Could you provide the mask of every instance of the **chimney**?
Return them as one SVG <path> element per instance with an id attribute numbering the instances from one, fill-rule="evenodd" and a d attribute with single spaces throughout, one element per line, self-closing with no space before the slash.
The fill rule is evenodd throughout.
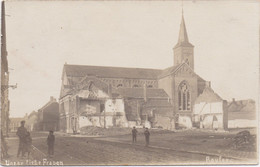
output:
<path id="1" fill-rule="evenodd" d="M 108 87 L 108 94 L 110 98 L 112 95 L 112 86 L 109 82 Z"/>
<path id="2" fill-rule="evenodd" d="M 146 103 L 147 99 L 147 88 L 145 83 L 144 86 L 144 93 L 143 91 L 144 95 L 144 100 Z"/>
<path id="3" fill-rule="evenodd" d="M 211 87 L 211 82 L 210 81 L 206 81 L 206 87 L 212 88 Z"/>

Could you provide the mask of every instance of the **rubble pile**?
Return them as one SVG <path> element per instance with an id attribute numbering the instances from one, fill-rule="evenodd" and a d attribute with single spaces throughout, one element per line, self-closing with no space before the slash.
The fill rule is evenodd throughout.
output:
<path id="1" fill-rule="evenodd" d="M 232 142 L 232 146 L 234 150 L 235 149 L 246 151 L 256 151 L 256 135 L 249 134 L 251 133 L 250 132 L 246 130 L 242 131 L 236 134 L 234 138 L 233 136 Z"/>

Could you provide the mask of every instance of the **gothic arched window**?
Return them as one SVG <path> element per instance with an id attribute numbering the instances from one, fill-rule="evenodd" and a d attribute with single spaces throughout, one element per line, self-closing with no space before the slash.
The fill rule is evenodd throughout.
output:
<path id="1" fill-rule="evenodd" d="M 182 82 L 179 86 L 178 91 L 178 101 L 179 111 L 190 111 L 191 109 L 191 97 L 189 88 L 186 82 Z"/>

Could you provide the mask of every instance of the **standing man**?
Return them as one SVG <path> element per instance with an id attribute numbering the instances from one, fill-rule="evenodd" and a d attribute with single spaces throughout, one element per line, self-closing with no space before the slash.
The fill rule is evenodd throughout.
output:
<path id="1" fill-rule="evenodd" d="M 148 146 L 149 145 L 149 141 L 150 133 L 148 130 L 148 128 L 146 128 L 144 134 L 145 135 L 146 145 L 144 146 Z"/>
<path id="2" fill-rule="evenodd" d="M 136 143 L 137 131 L 135 127 L 135 125 L 132 130 L 132 142 L 135 143 Z"/>
<path id="3" fill-rule="evenodd" d="M 19 138 L 19 147 L 18 149 L 17 156 L 18 158 L 20 154 L 22 151 L 22 157 L 24 157 L 25 151 L 25 147 L 26 141 L 27 129 L 23 126 L 25 125 L 25 121 L 23 121 L 25 120 L 21 121 L 21 125 L 18 129 L 16 134 Z"/>
<path id="4" fill-rule="evenodd" d="M 49 134 L 47 138 L 48 151 L 48 155 L 49 157 L 53 157 L 54 153 L 54 149 L 55 137 L 52 130 L 48 132 L 50 133 Z"/>

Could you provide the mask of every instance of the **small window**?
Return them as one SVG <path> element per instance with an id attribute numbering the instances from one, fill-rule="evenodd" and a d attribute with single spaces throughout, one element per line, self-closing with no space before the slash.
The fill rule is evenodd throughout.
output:
<path id="1" fill-rule="evenodd" d="M 148 88 L 153 88 L 153 85 L 148 85 Z"/>
<path id="2" fill-rule="evenodd" d="M 132 88 L 135 88 L 140 87 L 136 84 L 132 86 L 134 87 Z"/>
<path id="3" fill-rule="evenodd" d="M 120 88 L 118 87 L 123 87 L 123 85 L 122 84 L 118 84 L 117 87 Z"/>

